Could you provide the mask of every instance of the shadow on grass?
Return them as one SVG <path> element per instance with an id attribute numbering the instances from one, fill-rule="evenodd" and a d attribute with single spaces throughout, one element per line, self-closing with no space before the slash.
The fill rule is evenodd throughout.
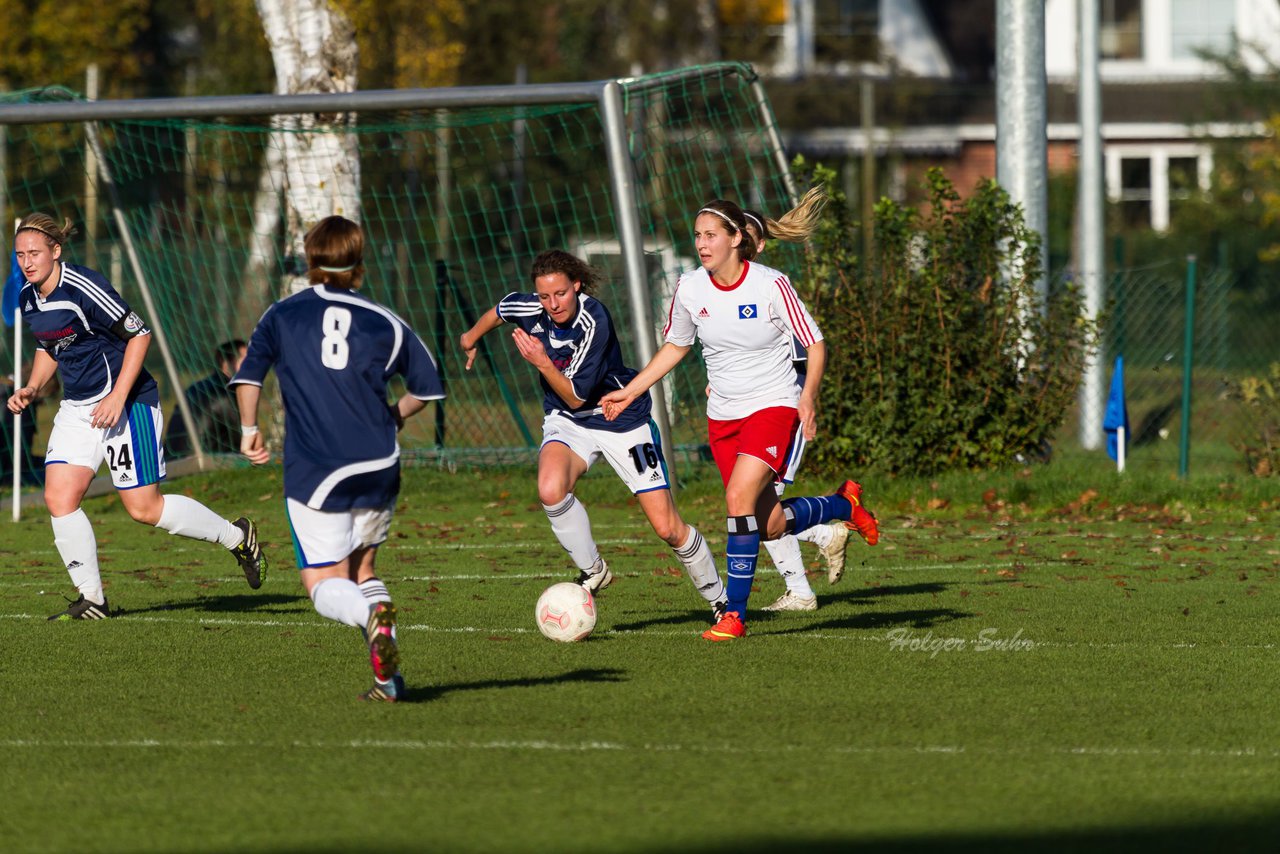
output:
<path id="1" fill-rule="evenodd" d="M 798 839 L 794 837 L 740 840 L 728 845 L 679 847 L 666 850 L 688 854 L 757 854 L 801 851 L 822 854 L 839 852 L 901 854 L 940 852 L 947 854 L 968 854 L 1036 851 L 1043 852 L 1084 852 L 1088 854 L 1143 851 L 1173 852 L 1236 851 L 1275 851 L 1280 834 L 1280 817 L 1259 816 L 1183 826 L 1171 825 L 1156 827 L 1118 827 L 1076 831 L 1048 831 L 1041 833 L 986 835 L 979 833 L 961 835 L 942 832 L 932 835 L 880 840 L 850 839 Z"/>
<path id="2" fill-rule="evenodd" d="M 900 623 L 922 628 L 972 615 L 950 609 L 935 609 L 894 613 L 860 614 L 815 623 L 812 616 L 802 625 L 785 631 L 801 632 L 835 628 L 878 629 Z M 834 593 L 818 591 L 820 602 L 826 606 L 837 603 L 865 604 L 891 596 L 935 594 L 945 591 L 950 585 L 946 583 L 929 582 L 856 589 L 850 588 Z M 663 626 L 687 626 L 691 623 L 710 623 L 709 609 L 699 609 L 671 613 L 661 617 L 617 623 L 611 627 L 615 631 L 634 631 Z M 748 622 L 762 622 L 780 619 L 794 619 L 794 615 L 763 611 L 760 606 L 768 602 L 763 594 L 757 592 L 752 594 L 756 606 L 751 609 Z"/>
<path id="3" fill-rule="evenodd" d="M 503 679 L 496 679 L 419 687 L 409 686 L 400 702 L 430 702 L 452 692 L 548 686 L 569 683 L 607 683 L 624 681 L 626 671 L 615 668 L 591 668 L 570 671 L 556 675 Z"/>
<path id="4" fill-rule="evenodd" d="M 305 602 L 309 605 L 309 599 L 303 594 L 248 593 L 211 596 L 171 603 L 164 603 L 136 608 L 115 608 L 115 616 L 125 616 L 148 613 L 179 611 L 205 611 L 210 613 L 298 614 L 298 602 Z"/>
<path id="5" fill-rule="evenodd" d="M 948 608 L 938 608 L 856 614 L 808 623 L 804 625 L 770 630 L 768 634 L 796 634 L 839 629 L 846 630 L 880 631 L 897 626 L 909 626 L 916 629 L 926 629 L 954 621 L 969 618 L 972 614 Z M 769 626 L 775 625 L 777 620 L 784 619 L 784 615 L 768 615 Z"/>

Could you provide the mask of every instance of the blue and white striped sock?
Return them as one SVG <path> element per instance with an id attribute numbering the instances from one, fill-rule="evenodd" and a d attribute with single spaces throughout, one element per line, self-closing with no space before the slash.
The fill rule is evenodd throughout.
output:
<path id="1" fill-rule="evenodd" d="M 852 506 L 848 499 L 837 494 L 824 496 L 791 498 L 784 499 L 781 503 L 786 519 L 786 534 L 797 534 L 811 527 L 837 519 L 848 519 L 852 513 Z"/>
<path id="2" fill-rule="evenodd" d="M 756 519 L 752 516 L 732 516 L 727 518 L 727 543 L 726 547 L 728 611 L 736 611 L 740 619 L 745 620 L 747 603 L 754 577 L 761 542 Z"/>

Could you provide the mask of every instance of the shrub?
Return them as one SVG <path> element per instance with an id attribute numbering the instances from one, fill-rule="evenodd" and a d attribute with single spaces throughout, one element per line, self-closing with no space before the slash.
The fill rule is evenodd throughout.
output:
<path id="1" fill-rule="evenodd" d="M 865 275 L 859 262 L 856 226 L 833 171 L 815 165 L 811 180 L 824 183 L 831 198 L 806 257 L 801 289 L 828 342 L 829 356 L 819 411 L 819 438 L 807 458 L 828 473 L 871 467 L 907 475 L 995 467 L 1025 456 L 1040 456 L 1073 401 L 1087 353 L 1096 338 L 1096 324 L 1084 319 L 1080 292 L 1069 283 L 1058 287 L 1043 301 L 1034 288 L 1041 271 L 1039 237 L 1025 226 L 1020 209 L 994 181 L 982 181 L 968 199 L 962 199 L 940 169 L 927 173 L 928 203 L 924 213 L 883 198 L 875 208 L 874 239 L 876 254 Z"/>
<path id="2" fill-rule="evenodd" d="M 1242 379 L 1239 385 L 1239 393 L 1242 400 L 1258 417 L 1258 427 L 1257 444 L 1242 444 L 1242 448 L 1249 470 L 1259 477 L 1280 475 L 1280 390 L 1280 363 L 1271 363 L 1268 377 L 1247 377 Z"/>

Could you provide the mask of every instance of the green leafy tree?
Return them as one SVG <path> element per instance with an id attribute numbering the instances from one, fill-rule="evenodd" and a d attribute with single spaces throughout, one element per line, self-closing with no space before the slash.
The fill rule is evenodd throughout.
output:
<path id="1" fill-rule="evenodd" d="M 62 85 L 77 90 L 83 89 L 85 68 L 96 61 L 101 69 L 104 98 L 131 91 L 142 80 L 144 63 L 151 57 L 136 49 L 149 25 L 147 0 L 115 0 L 106 11 L 102 3 L 85 0 L 25 0 L 7 4 L 0 19 L 0 88 L 13 90 Z"/>
<path id="2" fill-rule="evenodd" d="M 871 467 L 908 474 L 995 467 L 1041 451 L 1060 425 L 1072 401 L 1097 329 L 1084 319 L 1080 294 L 1066 285 L 1039 305 L 1035 285 L 1040 266 L 1038 236 L 1025 226 L 1021 210 L 993 180 L 980 182 L 970 197 L 963 200 L 938 168 L 927 175 L 928 203 L 923 212 L 883 198 L 876 207 L 874 228 L 876 256 L 863 275 L 855 224 L 833 171 L 817 166 L 812 179 L 824 183 L 832 200 L 808 253 L 803 288 L 831 350 L 819 415 L 821 441 L 814 443 L 809 459 L 830 472 Z"/>

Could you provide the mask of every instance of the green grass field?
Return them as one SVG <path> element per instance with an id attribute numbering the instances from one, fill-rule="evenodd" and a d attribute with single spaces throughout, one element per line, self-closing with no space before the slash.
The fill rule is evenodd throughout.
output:
<path id="1" fill-rule="evenodd" d="M 548 583 L 573 577 L 536 501 L 532 473 L 410 471 L 381 572 L 398 601 L 409 701 L 392 706 L 358 702 L 371 677 L 358 632 L 317 617 L 295 577 L 277 470 L 237 470 L 170 482 L 227 515 L 258 517 L 274 566 L 263 589 L 250 592 L 228 554 L 131 523 L 114 497 L 90 500 L 110 602 L 124 614 L 104 623 L 46 623 L 71 590 L 42 511 L 28 511 L 0 542 L 8 570 L 0 590 L 0 757 L 0 849 L 7 851 L 594 851 L 958 850 L 1274 850 L 1280 831 L 1277 487 L 1272 482 L 1212 478 L 1182 482 L 1155 475 L 1126 478 L 1068 461 L 1032 471 L 867 484 L 868 504 L 880 513 L 885 537 L 874 550 L 853 541 L 845 581 L 832 588 L 807 545 L 821 608 L 812 614 L 753 615 L 745 641 L 712 645 L 697 638 L 707 621 L 701 601 L 611 473 L 592 474 L 579 489 L 618 582 L 599 598 L 601 618 L 592 639 L 572 646 L 546 642 L 532 625 L 533 602 Z M 681 507 L 721 554 L 724 538 L 718 481 L 701 469 L 680 494 Z M 766 561 L 752 601 L 758 608 L 780 594 L 783 585 Z"/>

